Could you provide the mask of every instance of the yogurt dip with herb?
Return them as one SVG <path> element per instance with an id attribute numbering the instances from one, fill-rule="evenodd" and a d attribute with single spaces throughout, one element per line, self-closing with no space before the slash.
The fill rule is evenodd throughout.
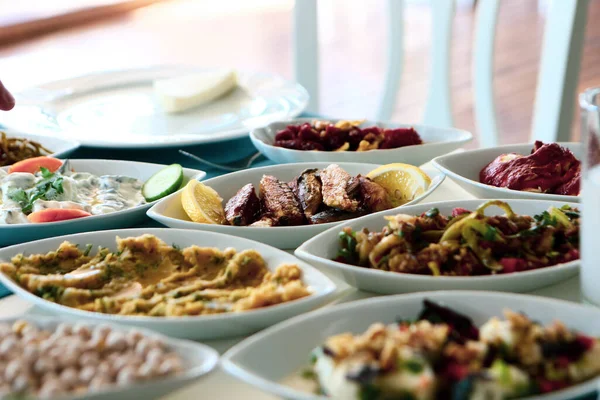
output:
<path id="1" fill-rule="evenodd" d="M 144 183 L 136 178 L 120 175 L 109 175 L 97 176 L 90 173 L 70 171 L 68 160 L 55 173 L 43 167 L 35 173 L 23 172 L 9 172 L 0 169 L 0 224 L 22 224 L 32 222 L 28 215 L 47 209 L 82 210 L 81 216 L 106 214 L 135 207 L 147 203 L 141 190 Z"/>

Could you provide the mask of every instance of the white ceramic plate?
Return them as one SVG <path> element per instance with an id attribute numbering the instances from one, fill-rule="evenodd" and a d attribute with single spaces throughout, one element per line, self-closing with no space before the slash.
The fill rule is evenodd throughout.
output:
<path id="1" fill-rule="evenodd" d="M 12 224 L 8 225 L 0 224 L 0 246 L 26 242 L 43 238 L 80 232 L 129 227 L 141 222 L 145 219 L 145 213 L 156 201 L 128 209 L 102 215 L 97 215 L 65 221 L 33 224 Z M 70 161 L 71 167 L 78 172 L 86 172 L 98 175 L 124 175 L 145 181 L 155 173 L 164 168 L 166 165 L 139 162 L 110 160 L 75 159 Z M 184 168 L 184 181 L 186 182 L 191 179 L 201 179 L 207 174 L 199 170 Z"/>
<path id="2" fill-rule="evenodd" d="M 335 284 L 321 272 L 288 253 L 251 240 L 210 232 L 157 228 L 131 229 L 93 232 L 64 236 L 0 249 L 0 261 L 9 261 L 15 254 L 39 254 L 54 250 L 65 240 L 80 244 L 93 244 L 95 248 L 101 246 L 116 250 L 116 237 L 128 237 L 152 234 L 170 244 L 174 243 L 183 248 L 193 245 L 223 249 L 232 247 L 239 251 L 250 249 L 257 250 L 265 260 L 269 269 L 273 270 L 283 263 L 299 265 L 303 272 L 303 282 L 313 290 L 313 294 L 307 297 L 282 304 L 244 312 L 182 317 L 153 317 L 113 315 L 84 311 L 60 305 L 43 299 L 25 290 L 6 276 L 0 272 L 0 280 L 7 288 L 26 300 L 52 313 L 59 313 L 63 318 L 78 319 L 83 318 L 106 321 L 150 329 L 174 337 L 192 339 L 219 339 L 226 337 L 247 335 L 291 317 L 314 309 L 324 304 L 335 291 Z"/>
<path id="3" fill-rule="evenodd" d="M 246 136 L 251 129 L 262 126 L 276 120 L 295 117 L 306 108 L 309 96 L 303 87 L 278 76 L 265 73 L 239 72 L 240 88 L 211 103 L 180 114 L 165 114 L 155 100 L 152 85 L 153 80 L 204 70 L 196 67 L 172 66 L 162 66 L 142 69 L 103 72 L 45 84 L 16 94 L 17 106 L 9 113 L 3 113 L 0 121 L 7 126 L 24 131 L 75 139 L 87 146 L 109 148 L 142 148 L 176 146 L 216 142 Z"/>
<path id="4" fill-rule="evenodd" d="M 345 152 L 305 151 L 282 148 L 273 146 L 274 139 L 277 132 L 289 125 L 299 125 L 306 122 L 313 122 L 315 118 L 299 118 L 291 120 L 274 122 L 265 127 L 255 129 L 250 133 L 250 137 L 256 148 L 268 158 L 278 163 L 319 162 L 353 162 L 377 164 L 402 163 L 420 165 L 430 161 L 435 157 L 455 150 L 472 140 L 473 135 L 469 132 L 451 128 L 440 128 L 422 125 L 411 125 L 386 122 L 367 121 L 362 124 L 362 128 L 377 126 L 387 129 L 391 128 L 412 127 L 416 130 L 425 144 L 404 147 L 395 149 L 377 150 L 362 152 L 349 151 Z M 340 119 L 329 120 L 335 123 Z"/>
<path id="5" fill-rule="evenodd" d="M 52 153 L 47 155 L 56 158 L 65 158 L 79 147 L 79 143 L 75 141 L 58 137 L 36 135 L 17 131 L 10 129 L 4 129 L 0 128 L 0 132 L 5 132 L 8 138 L 15 138 L 28 139 L 37 142 L 47 149 Z"/>
<path id="6" fill-rule="evenodd" d="M 329 398 L 299 391 L 282 383 L 283 379 L 309 365 L 310 352 L 325 341 L 330 336 L 346 332 L 362 333 L 375 322 L 394 323 L 398 318 L 411 319 L 416 318 L 421 310 L 423 300 L 428 299 L 444 304 L 473 319 L 474 323 L 480 326 L 494 316 L 503 317 L 503 310 L 507 308 L 523 312 L 533 319 L 547 325 L 557 319 L 563 321 L 568 327 L 592 336 L 600 337 L 600 309 L 575 303 L 535 296 L 484 292 L 456 291 L 451 292 L 439 291 L 377 298 L 353 302 L 321 310 L 294 318 L 263 331 L 236 345 L 221 357 L 221 366 L 231 375 L 243 381 L 282 398 L 297 400 L 325 400 Z M 535 399 L 552 400 L 574 399 L 597 389 L 599 380 L 597 378 L 555 393 L 535 397 Z"/>
<path id="7" fill-rule="evenodd" d="M 366 216 L 328 230 L 304 243 L 294 252 L 298 257 L 340 277 L 350 285 L 365 291 L 383 294 L 395 294 L 409 292 L 431 290 L 491 290 L 517 292 L 529 291 L 565 280 L 577 273 L 580 261 L 574 261 L 536 270 L 507 274 L 471 277 L 432 276 L 412 274 L 405 274 L 358 267 L 333 261 L 338 252 L 338 235 L 342 227 L 348 226 L 356 230 L 367 228 L 371 231 L 380 231 L 387 223 L 383 216 L 400 214 L 418 215 L 434 207 L 438 208 L 442 215 L 450 215 L 453 208 L 460 207 L 473 211 L 486 200 L 452 201 L 421 204 L 408 207 L 398 211 L 389 210 L 377 215 Z M 517 214 L 532 215 L 539 214 L 552 205 L 559 207 L 568 203 L 558 202 L 523 200 L 506 200 Z M 491 207 L 486 210 L 486 215 L 501 215 L 505 213 L 498 208 Z M 569 205 L 577 206 L 576 202 Z"/>
<path id="8" fill-rule="evenodd" d="M 213 370 L 217 364 L 219 356 L 215 350 L 208 346 L 190 341 L 173 339 L 145 330 L 139 330 L 146 335 L 154 336 L 162 340 L 170 349 L 178 354 L 183 359 L 185 370 L 181 375 L 122 387 L 117 386 L 98 392 L 92 392 L 81 395 L 75 395 L 52 397 L 56 400 L 81 400 L 85 399 L 96 400 L 107 400 L 133 398 L 154 399 L 165 395 L 195 381 Z M 18 320 L 26 320 L 39 328 L 53 330 L 61 323 L 66 321 L 58 318 L 35 316 L 22 316 L 10 318 L 0 319 L 0 323 L 12 323 Z M 102 324 L 109 326 L 113 329 L 126 332 L 127 328 L 114 324 Z M 86 323 L 91 327 L 98 325 L 98 323 Z"/>
<path id="9" fill-rule="evenodd" d="M 500 188 L 484 184 L 479 181 L 479 174 L 482 169 L 500 155 L 508 153 L 516 153 L 526 155 L 530 154 L 534 144 L 516 144 L 483 149 L 471 150 L 459 153 L 443 155 L 432 160 L 433 165 L 445 173 L 461 187 L 476 197 L 481 198 L 535 199 L 542 200 L 552 200 L 568 202 L 580 202 L 579 196 L 572 196 L 537 193 Z M 571 150 L 577 159 L 582 160 L 583 154 L 582 144 L 576 142 L 558 143 Z"/>
<path id="10" fill-rule="evenodd" d="M 181 190 L 163 199 L 148 211 L 149 217 L 171 228 L 193 229 L 224 233 L 257 240 L 275 247 L 283 249 L 292 249 L 309 239 L 333 226 L 340 224 L 340 222 L 336 222 L 313 225 L 273 227 L 256 227 L 223 225 L 196 223 L 191 221 L 181 206 Z M 312 163 L 284 164 L 244 170 L 203 181 L 204 184 L 215 189 L 224 200 L 224 204 L 237 193 L 240 188 L 249 183 L 253 184 L 257 190 L 261 179 L 264 174 L 272 175 L 284 182 L 288 182 L 298 176 L 303 171 L 309 168 L 325 168 L 332 163 L 314 162 Z M 409 204 L 415 203 L 422 200 L 435 190 L 444 179 L 444 175 L 434 168 L 424 168 L 431 178 L 432 182 L 428 190 Z M 365 174 L 379 166 L 374 164 L 338 163 L 338 165 L 352 175 Z"/>

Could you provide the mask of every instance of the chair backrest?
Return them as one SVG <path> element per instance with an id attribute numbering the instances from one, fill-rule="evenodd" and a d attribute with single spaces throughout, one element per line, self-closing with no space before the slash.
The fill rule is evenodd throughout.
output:
<path id="1" fill-rule="evenodd" d="M 531 139 L 550 141 L 569 141 L 586 21 L 588 0 L 553 0 L 548 8 L 534 110 Z M 494 99 L 493 73 L 496 26 L 500 0 L 477 0 L 472 67 L 474 94 L 474 111 L 476 125 L 482 148 L 498 145 L 498 137 Z M 430 80 L 427 101 L 422 120 L 424 124 L 446 127 L 453 126 L 452 108 L 450 88 L 450 52 L 452 41 L 452 29 L 455 10 L 455 0 L 430 0 L 432 8 L 432 27 Z M 308 111 L 319 112 L 319 63 L 317 13 L 317 0 L 296 0 L 294 10 L 294 71 L 296 80 L 308 90 L 311 96 Z M 390 120 L 394 110 L 402 72 L 404 51 L 403 44 L 403 16 L 404 0 L 388 0 L 387 64 L 380 102 L 375 118 L 379 120 Z"/>

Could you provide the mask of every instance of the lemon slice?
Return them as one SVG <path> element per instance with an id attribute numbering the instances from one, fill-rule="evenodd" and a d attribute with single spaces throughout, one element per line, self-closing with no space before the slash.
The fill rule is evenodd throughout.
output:
<path id="1" fill-rule="evenodd" d="M 225 221 L 225 215 L 222 203 L 222 199 L 215 190 L 195 180 L 191 180 L 185 187 L 182 192 L 181 199 L 182 207 L 192 221 L 200 223 L 217 224 L 223 224 Z"/>
<path id="2" fill-rule="evenodd" d="M 417 167 L 412 165 L 400 163 L 394 163 L 381 166 L 372 171 L 367 174 L 368 178 L 382 186 L 388 193 L 393 206 L 396 207 L 411 201 L 426 191 L 431 183 L 431 179 L 424 171 Z"/>

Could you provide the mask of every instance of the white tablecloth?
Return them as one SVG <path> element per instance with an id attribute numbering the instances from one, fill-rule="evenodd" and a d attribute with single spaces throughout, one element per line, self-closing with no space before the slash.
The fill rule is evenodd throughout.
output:
<path id="1" fill-rule="evenodd" d="M 164 400 L 195 400 L 200 398 L 209 399 L 273 400 L 277 398 L 264 393 L 229 376 L 217 368 L 213 373 L 197 382 L 167 396 Z M 566 300 L 580 302 L 579 279 L 575 277 L 565 282 L 534 291 L 533 294 L 558 298 Z M 34 307 L 26 301 L 14 296 L 10 296 L 0 300 L 0 318 L 18 315 L 25 313 L 32 314 L 45 314 L 45 312 Z M 447 177 L 442 185 L 422 202 L 430 202 L 461 199 L 470 199 L 474 198 L 449 179 Z M 333 304 L 371 297 L 375 295 L 354 289 L 334 278 L 339 285 L 338 291 L 339 296 Z M 222 353 L 242 339 L 235 339 L 203 342 Z"/>

